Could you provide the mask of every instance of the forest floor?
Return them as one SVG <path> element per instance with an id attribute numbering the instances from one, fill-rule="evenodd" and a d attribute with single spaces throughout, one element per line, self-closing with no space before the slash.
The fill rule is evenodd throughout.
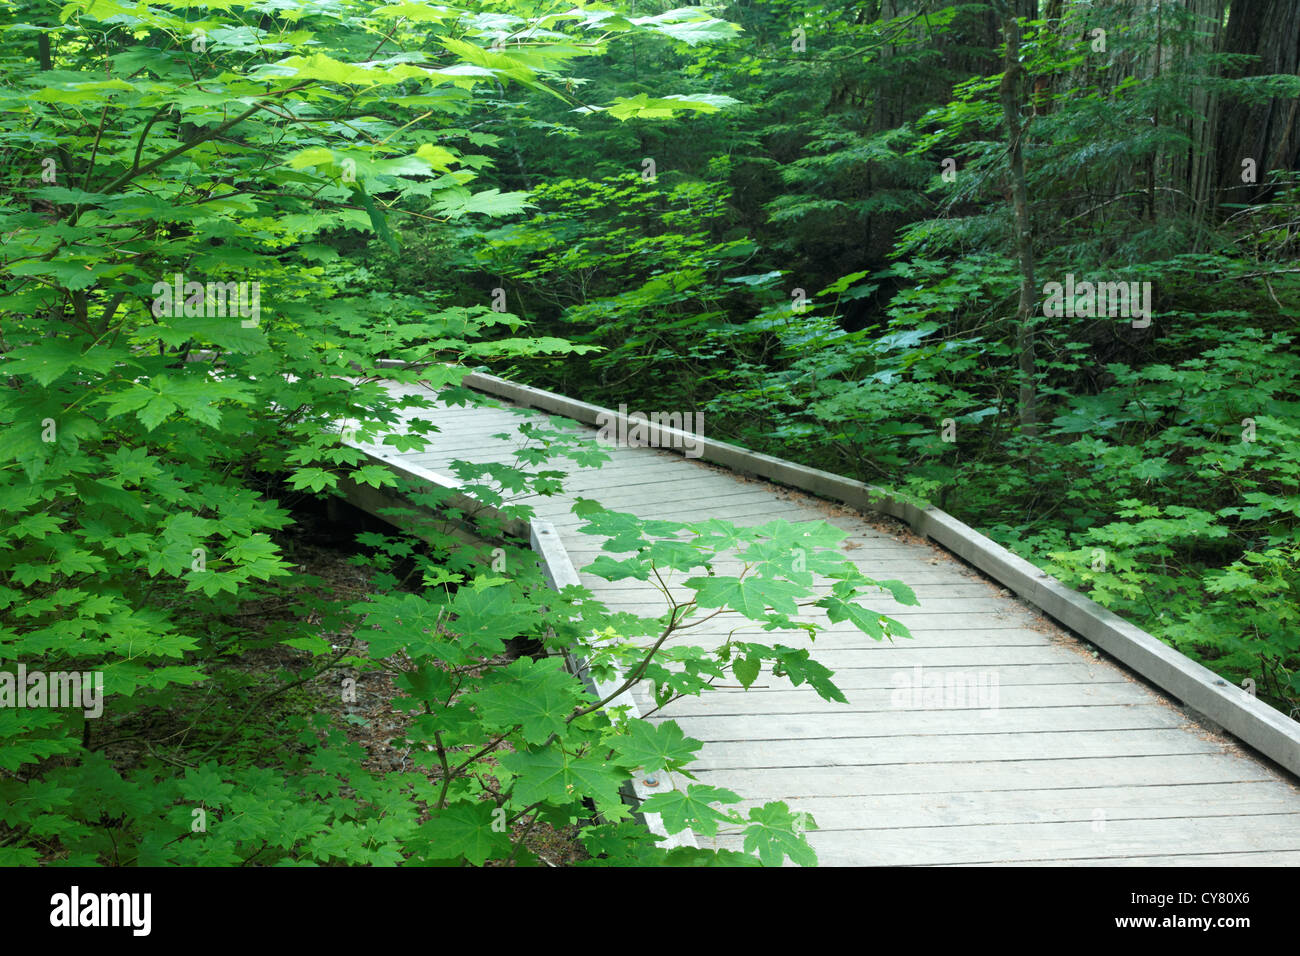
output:
<path id="1" fill-rule="evenodd" d="M 411 716 L 395 707 L 395 701 L 403 695 L 388 671 L 347 669 L 329 672 L 304 685 L 321 711 L 334 717 L 333 725 L 345 728 L 348 740 L 365 750 L 364 767 L 375 774 L 409 772 L 430 761 L 413 762 L 410 743 L 404 743 Z M 352 532 L 320 515 L 296 514 L 297 523 L 285 529 L 285 552 L 297 563 L 302 573 L 319 578 L 329 590 L 362 594 L 373 593 L 369 570 L 353 561 L 358 548 L 351 540 Z M 537 857 L 541 865 L 561 866 L 589 858 L 578 837 L 578 825 L 557 828 L 526 816 L 512 827 L 516 839 L 523 837 L 523 846 Z M 355 679 L 355 699 L 345 700 L 340 690 L 344 678 Z M 440 779 L 437 766 L 424 767 L 431 780 Z M 293 650 L 277 644 L 280 654 L 297 655 Z M 355 653 L 365 653 L 365 642 L 358 639 Z M 281 661 L 266 661 L 267 670 L 276 670 Z M 487 866 L 502 865 L 499 861 L 488 861 Z M 505 657 L 483 663 L 500 663 Z M 291 618 L 292 609 L 284 611 Z"/>
<path id="2" fill-rule="evenodd" d="M 294 511 L 295 522 L 274 536 L 294 568 L 294 577 L 279 579 L 282 584 L 264 598 L 243 603 L 222 622 L 226 630 L 219 638 L 231 651 L 216 680 L 180 691 L 169 710 L 122 716 L 95 745 L 122 774 L 151 758 L 181 766 L 193 766 L 205 726 L 236 727 L 238 733 L 212 742 L 210 750 L 238 751 L 262 766 L 273 765 L 298 743 L 281 731 L 294 716 L 323 714 L 364 752 L 363 767 L 377 775 L 422 770 L 435 782 L 441 775 L 431 754 L 417 761 L 405 740 L 412 718 L 395 705 L 403 695 L 388 671 L 337 667 L 294 686 L 294 682 L 313 662 L 311 653 L 286 646 L 276 637 L 292 630 L 301 633 L 301 616 L 337 649 L 350 643 L 349 654 L 365 656 L 367 644 L 352 632 L 352 625 L 330 631 L 338 622 L 323 622 L 316 611 L 308 611 L 310 595 L 351 603 L 375 592 L 370 570 L 355 559 L 362 549 L 354 542 L 355 530 L 315 510 Z M 554 827 L 526 816 L 512 826 L 513 832 L 541 866 L 562 866 L 590 858 L 579 840 L 579 826 Z M 353 678 L 355 693 L 343 693 L 343 680 Z M 227 713 L 218 723 L 211 719 L 215 711 Z M 499 861 L 488 861 L 487 866 L 506 865 Z M 494 778 L 483 781 L 495 788 Z"/>

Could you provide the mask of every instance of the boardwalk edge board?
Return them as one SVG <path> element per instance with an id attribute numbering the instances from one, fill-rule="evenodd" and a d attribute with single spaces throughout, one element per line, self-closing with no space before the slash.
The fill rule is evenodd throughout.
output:
<path id="1" fill-rule="evenodd" d="M 530 544 L 541 560 L 543 571 L 551 587 L 557 592 L 570 585 L 581 586 L 580 580 L 565 550 L 559 534 L 550 522 L 533 518 L 530 529 Z M 584 661 L 566 651 L 571 670 L 592 689 L 599 700 L 609 697 L 625 683 L 625 676 L 620 672 L 611 680 L 598 680 L 590 674 Z M 662 845 L 669 848 L 684 846 L 697 847 L 693 832 L 688 829 L 676 834 L 669 835 L 659 813 L 641 813 L 647 825 L 656 835 L 664 838 Z M 640 719 L 643 715 L 629 687 L 610 700 L 607 706 L 627 708 L 627 716 Z M 635 774 L 630 781 L 639 805 L 661 790 L 648 786 L 642 774 Z M 660 781 L 668 780 L 668 773 L 660 773 Z"/>
<path id="2" fill-rule="evenodd" d="M 496 510 L 463 494 L 452 499 L 456 506 L 493 512 L 503 520 L 503 528 L 507 534 L 528 539 L 541 564 L 548 583 L 556 592 L 569 585 L 581 585 L 578 576 L 555 528 L 550 522 L 534 518 L 531 522 L 507 518 Z M 342 479 L 338 487 L 350 503 L 373 515 L 391 523 L 395 518 L 380 512 L 392 508 L 404 508 L 420 512 L 425 510 L 387 489 L 358 484 L 348 479 Z M 376 455 L 356 443 L 348 443 L 364 453 L 375 463 L 385 467 L 402 477 L 453 490 L 462 486 L 458 480 L 403 461 Z M 684 846 L 697 847 L 694 832 L 689 829 L 669 835 L 660 814 L 637 811 L 637 815 L 660 840 L 660 845 L 669 849 Z M 567 667 L 600 699 L 606 698 L 622 685 L 624 678 L 620 673 L 610 680 L 598 681 L 591 676 L 584 661 L 566 652 Z M 660 790 L 647 786 L 641 775 L 634 775 L 629 784 L 639 804 Z M 626 706 L 628 717 L 641 718 L 641 711 L 629 690 L 610 701 L 611 706 Z"/>
<path id="3" fill-rule="evenodd" d="M 1063 625 L 1073 630 L 1194 711 L 1293 773 L 1300 776 L 1300 725 L 1128 621 L 1075 591 L 947 513 L 934 507 L 920 508 L 865 483 L 679 430 L 637 420 L 650 436 L 650 446 L 684 453 L 691 448 L 702 460 L 855 507 L 903 520 L 919 535 L 943 546 Z M 465 386 L 519 405 L 567 417 L 592 427 L 611 420 L 626 423 L 629 416 L 592 404 L 483 373 L 471 372 L 462 379 Z M 386 367 L 404 367 L 407 363 L 386 359 Z"/>

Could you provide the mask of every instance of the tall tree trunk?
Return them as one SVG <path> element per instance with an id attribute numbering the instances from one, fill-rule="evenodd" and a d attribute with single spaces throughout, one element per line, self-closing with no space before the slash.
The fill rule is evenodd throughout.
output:
<path id="1" fill-rule="evenodd" d="M 1295 169 L 1300 161 L 1300 99 L 1278 97 L 1262 102 L 1245 102 L 1225 95 L 1217 138 L 1219 202 L 1256 202 L 1265 198 L 1271 187 L 1265 174 L 1271 169 Z M 1255 55 L 1260 58 L 1236 75 L 1300 74 L 1300 0 L 1255 0 L 1231 3 L 1222 51 Z M 1255 160 L 1257 181 L 1253 184 L 1242 182 L 1242 162 L 1247 159 Z"/>
<path id="2" fill-rule="evenodd" d="M 1199 228 L 1204 226 L 1216 192 L 1215 178 L 1217 167 L 1215 138 L 1219 123 L 1219 93 L 1198 84 L 1191 90 L 1189 101 L 1194 113 L 1187 130 L 1190 144 L 1185 164 L 1174 168 L 1172 177 L 1176 183 L 1181 182 L 1187 194 L 1192 212 Z M 1225 0 L 1187 0 L 1196 15 L 1198 25 L 1208 36 L 1193 48 L 1190 44 L 1185 53 L 1192 58 L 1206 52 L 1218 53 L 1222 45 L 1226 7 Z"/>
<path id="3" fill-rule="evenodd" d="M 1020 114 L 1022 68 L 1019 61 L 1019 28 L 1012 10 L 1005 4 L 999 3 L 1005 44 L 1004 73 L 1000 88 L 1001 104 L 1007 129 L 1012 201 L 1014 209 L 1017 253 L 1021 275 L 1021 287 L 1016 319 L 1016 348 L 1018 359 L 1019 398 L 1018 407 L 1021 433 L 1032 438 L 1038 434 L 1035 379 L 1036 365 L 1033 325 L 1037 302 L 1031 227 L 1022 146 L 1024 127 Z"/>

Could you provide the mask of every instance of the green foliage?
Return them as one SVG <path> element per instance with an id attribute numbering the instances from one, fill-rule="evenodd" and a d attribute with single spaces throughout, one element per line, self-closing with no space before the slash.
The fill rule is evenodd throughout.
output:
<path id="1" fill-rule="evenodd" d="M 568 66 L 623 32 L 689 46 L 734 34 L 733 27 L 694 8 L 632 18 L 610 11 L 555 13 L 359 3 L 209 9 L 165 2 L 146 8 L 73 0 L 55 18 L 38 5 L 8 3 L 0 45 L 5 254 L 0 267 L 3 356 L 0 569 L 0 664 L 103 675 L 103 714 L 44 707 L 0 709 L 0 860 L 6 863 L 185 865 L 443 865 L 538 862 L 524 842 L 536 823 L 579 824 L 592 855 L 623 863 L 741 863 L 740 853 L 666 852 L 628 824 L 620 787 L 634 768 L 682 769 L 699 746 L 676 729 L 607 712 L 555 656 L 511 659 L 506 640 L 533 639 L 556 651 L 601 653 L 605 668 L 643 652 L 634 642 L 659 627 L 547 589 L 526 549 L 507 547 L 508 574 L 450 533 L 460 519 L 498 535 L 501 523 L 482 508 L 526 516 L 509 498 L 557 491 L 556 456 L 589 464 L 594 449 L 535 425 L 514 464 L 456 466 L 472 499 L 401 488 L 422 506 L 420 538 L 365 534 L 367 588 L 355 594 L 295 573 L 280 536 L 292 519 L 281 497 L 396 481 L 356 446 L 377 438 L 399 450 L 419 449 L 435 427 L 427 397 L 380 387 L 376 378 L 427 382 L 443 401 L 464 402 L 463 363 L 580 351 L 557 336 L 520 336 L 521 317 L 387 284 L 359 260 L 367 238 L 393 250 L 417 220 L 453 231 L 455 222 L 522 212 L 532 200 L 522 191 L 475 187 L 491 139 L 472 130 L 481 90 L 506 81 L 557 98 Z M 402 693 L 401 770 L 368 767 L 332 700 L 346 672 L 388 674 Z M 751 822 L 729 816 L 764 862 L 813 861 L 796 819 L 776 806 Z M 641 671 L 682 692 L 699 693 L 723 664 L 678 650 L 641 659 Z M 727 99 L 670 93 L 613 98 L 614 116 L 716 111 Z M 248 627 L 266 602 L 288 602 L 297 618 Z M 246 654 L 267 653 L 280 663 L 264 674 L 244 667 Z M 393 356 L 423 363 L 419 371 L 381 368 Z M 774 580 L 742 605 L 755 618 Z M 714 538 L 737 542 L 749 534 L 733 529 Z M 795 654 L 773 647 L 774 667 Z M 709 804 L 739 799 L 719 790 Z"/>
<path id="2" fill-rule="evenodd" d="M 559 666 L 562 653 L 585 655 L 599 681 L 649 681 L 658 707 L 726 680 L 749 688 L 766 673 L 840 702 L 833 674 L 809 654 L 803 608 L 881 640 L 908 632 L 872 608 L 874 596 L 915 604 L 905 584 L 864 579 L 826 526 L 645 523 L 583 505 L 588 529 L 612 539 L 591 573 L 664 584 L 665 614 L 654 621 L 606 611 L 581 590 L 550 593 L 527 549 L 505 539 L 502 518 L 529 516 L 514 500 L 561 490 L 561 462 L 598 463 L 599 451 L 559 430 L 530 423 L 514 461 L 453 465 L 468 497 L 403 487 L 357 443 L 417 451 L 437 426 L 431 400 L 476 401 L 460 384 L 466 367 L 486 365 L 605 404 L 642 400 L 703 410 L 715 435 L 934 501 L 1288 713 L 1300 706 L 1298 362 L 1293 344 L 1299 298 L 1296 170 L 1261 168 L 1258 189 L 1216 181 L 1216 139 L 1238 104 L 1294 105 L 1295 76 L 1239 76 L 1250 57 L 1224 52 L 1192 6 L 1061 4 L 1062 19 L 1023 22 L 1019 108 L 1037 284 L 1066 276 L 1153 284 L 1153 324 L 1037 314 L 1019 328 L 998 23 L 988 4 L 886 5 L 764 0 L 715 11 L 697 8 L 535 10 L 523 4 L 254 3 L 242 6 L 6 0 L 0 8 L 0 235 L 0 665 L 102 674 L 105 712 L 0 706 L 0 864 L 537 864 L 527 838 L 537 825 L 577 826 L 594 865 L 738 865 L 816 862 L 802 834 L 814 824 L 779 802 L 740 810 L 741 795 L 688 780 L 698 744 L 673 723 L 631 719 Z M 363 534 L 355 587 L 302 575 L 287 544 L 292 502 L 337 493 L 348 482 L 405 494 L 413 534 Z M 366 720 L 337 706 L 343 674 L 390 679 L 403 695 L 399 769 L 375 769 L 349 735 Z M 745 853 L 663 848 L 630 815 L 619 790 L 632 771 L 672 773 L 675 786 L 646 802 L 672 832 L 740 833 Z M 1017 419 L 1024 333 L 1035 338 L 1036 434 Z M 689 646 L 690 625 L 718 614 L 735 626 L 716 647 Z M 503 549 L 508 570 L 451 532 L 466 524 Z M 533 640 L 552 656 L 517 657 L 512 646 Z M 1105 56 L 1087 39 L 1096 27 L 1111 37 Z"/>

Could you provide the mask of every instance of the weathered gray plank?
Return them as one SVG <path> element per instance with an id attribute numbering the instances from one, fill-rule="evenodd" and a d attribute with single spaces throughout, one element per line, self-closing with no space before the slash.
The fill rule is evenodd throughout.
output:
<path id="1" fill-rule="evenodd" d="M 815 660 L 837 672 L 852 668 L 884 668 L 897 673 L 899 686 L 925 689 L 924 679 L 943 674 L 945 668 L 966 667 L 976 670 L 956 673 L 973 673 L 979 679 L 991 679 L 1000 669 L 1013 666 L 1081 663 L 1077 652 L 1050 646 L 911 647 L 902 642 L 873 648 L 839 648 L 825 646 L 820 639 L 811 649 Z M 768 635 L 754 634 L 751 639 L 761 642 L 768 639 Z M 699 646 L 707 647 L 719 641 L 700 641 Z M 792 646 L 808 647 L 806 640 Z"/>
<path id="2" fill-rule="evenodd" d="M 784 508 L 774 505 L 763 496 L 747 490 L 736 493 L 742 503 L 722 503 L 710 506 L 707 511 L 694 512 L 675 501 L 673 489 L 669 486 L 662 489 L 658 503 L 618 507 L 611 504 L 610 510 L 627 512 L 646 520 L 680 521 L 686 523 L 714 518 L 730 522 L 742 527 L 758 525 L 780 518 L 790 521 L 809 520 L 805 512 L 794 508 Z M 575 517 L 562 523 L 565 528 L 576 526 L 586 520 Z"/>
<path id="3" fill-rule="evenodd" d="M 1294 792 L 1286 785 L 1268 780 L 1215 784 L 1156 785 L 1141 787 L 1088 787 L 1067 789 L 927 794 L 892 794 L 790 799 L 791 811 L 810 813 L 820 830 L 886 830 L 899 828 L 1066 822 L 1106 823 L 1122 820 L 1297 814 Z M 743 811 L 761 805 L 763 801 L 745 800 L 735 806 Z"/>
<path id="4" fill-rule="evenodd" d="M 1086 858 L 1067 860 L 1036 860 L 1030 861 L 1034 867 L 1195 867 L 1300 867 L 1300 851 L 1284 852 L 1256 852 L 1209 854 L 1170 854 L 1159 856 L 1112 858 Z M 955 866 L 985 867 L 1006 865 L 1002 863 L 979 863 L 975 864 L 951 864 Z"/>
<path id="5" fill-rule="evenodd" d="M 972 708 L 787 715 L 763 721 L 763 733 L 775 733 L 785 740 L 962 735 L 986 733 L 1025 732 L 1106 731 L 1181 727 L 1186 720 L 1175 712 L 1157 704 L 1122 704 L 1089 706 L 1004 709 L 1000 708 Z M 690 735 L 711 745 L 719 741 L 740 742 L 748 741 L 756 730 L 751 715 L 715 716 L 694 716 L 689 720 Z M 671 715 L 655 715 L 655 722 L 678 719 Z"/>
<path id="6" fill-rule="evenodd" d="M 861 831 L 812 831 L 807 835 L 822 865 L 949 865 L 957 863 L 1012 863 L 1042 859 L 1105 858 L 1116 860 L 1143 856 L 1292 851 L 1300 850 L 1300 815 L 1287 814 L 1270 816 L 1177 819 L 1106 820 L 1101 830 L 1095 830 L 1092 821 L 1061 823 L 989 825 Z M 701 838 L 700 845 L 740 849 L 740 836 L 720 836 L 714 839 Z"/>
<path id="7" fill-rule="evenodd" d="M 1029 621 L 1022 615 L 1013 615 L 1013 611 L 935 612 L 913 609 L 891 609 L 889 613 L 910 629 L 914 626 L 925 628 L 958 629 L 965 627 L 972 629 L 1022 629 Z M 603 603 L 612 610 L 623 611 L 650 618 L 656 618 L 666 612 L 668 605 L 662 601 L 656 603 L 649 599 L 643 603 L 635 603 L 631 601 L 607 600 L 600 596 Z M 707 613 L 707 609 L 702 609 L 684 620 L 690 621 L 702 617 Z M 742 619 L 733 614 L 725 614 L 725 619 L 742 624 Z"/>
<path id="8" fill-rule="evenodd" d="M 1043 665 L 1007 665 L 999 673 L 999 686 L 1035 684 L 1085 683 L 1127 680 L 1122 674 L 1100 671 L 1095 673 L 1084 665 L 1070 664 L 1047 664 Z M 831 679 L 852 701 L 855 696 L 852 692 L 861 689 L 884 688 L 896 689 L 899 683 L 893 678 L 897 670 L 890 668 L 838 668 Z M 934 669 L 937 676 L 963 681 L 968 686 L 979 683 L 981 667 L 945 667 Z M 775 678 L 766 673 L 761 675 L 746 693 L 757 694 L 787 691 L 791 686 L 786 678 Z M 799 692 L 815 698 L 815 692 L 806 689 Z"/>
<path id="9" fill-rule="evenodd" d="M 825 701 L 806 687 L 797 690 L 750 692 L 739 690 L 719 690 L 675 701 L 658 710 L 657 717 L 680 719 L 710 716 L 742 715 L 752 723 L 755 716 L 761 715 L 775 721 L 786 715 L 850 715 L 894 711 L 897 688 L 848 690 L 849 704 Z M 1000 685 L 998 691 L 998 709 L 1078 707 L 1094 705 L 1140 704 L 1155 702 L 1157 698 L 1146 689 L 1125 680 L 1112 683 Z M 653 699 L 641 684 L 633 694 L 644 711 L 654 707 Z M 968 695 L 958 708 L 955 700 L 952 709 L 977 710 L 981 708 L 976 695 Z M 694 731 L 694 721 L 686 725 Z"/>
<path id="10" fill-rule="evenodd" d="M 893 642 L 877 640 L 854 627 L 837 625 L 818 632 L 815 641 L 810 642 L 803 632 L 772 631 L 737 637 L 740 641 L 750 639 L 769 644 L 779 642 L 798 647 L 807 647 L 815 658 L 820 659 L 822 650 L 849 649 L 887 653 L 895 649 L 922 648 L 935 649 L 946 648 L 1025 647 L 1052 646 L 1046 635 L 1024 628 L 981 628 L 962 629 L 917 627 L 908 622 L 912 638 L 900 638 Z M 712 622 L 715 626 L 703 625 L 682 635 L 670 637 L 666 644 L 687 643 L 710 648 L 722 644 L 730 627 L 721 617 Z M 1079 650 L 1067 648 L 1076 661 L 1081 659 Z"/>
<path id="11" fill-rule="evenodd" d="M 1222 752 L 1222 746 L 1200 738 L 1182 729 L 1150 729 L 1146 730 L 1093 732 L 979 733 L 957 736 L 880 737 L 789 740 L 775 739 L 752 739 L 740 742 L 724 741 L 707 744 L 691 767 L 702 770 L 774 768 L 794 768 L 868 766 L 905 763 L 941 763 L 989 760 L 1018 760 L 1171 755 Z"/>
<path id="12" fill-rule="evenodd" d="M 1126 788 L 1156 785 L 1258 781 L 1278 782 L 1275 774 L 1256 761 L 1236 755 L 1209 751 L 1197 754 L 1145 755 L 1122 757 L 1052 757 L 1036 760 L 982 760 L 853 767 L 805 767 L 792 774 L 765 769 L 743 768 L 698 772 L 699 782 L 732 789 L 743 797 L 769 799 L 880 794 L 912 794 L 1039 789 L 1064 790 L 1079 787 L 1104 787 Z M 683 787 L 692 781 L 680 778 L 662 783 L 666 787 Z"/>

